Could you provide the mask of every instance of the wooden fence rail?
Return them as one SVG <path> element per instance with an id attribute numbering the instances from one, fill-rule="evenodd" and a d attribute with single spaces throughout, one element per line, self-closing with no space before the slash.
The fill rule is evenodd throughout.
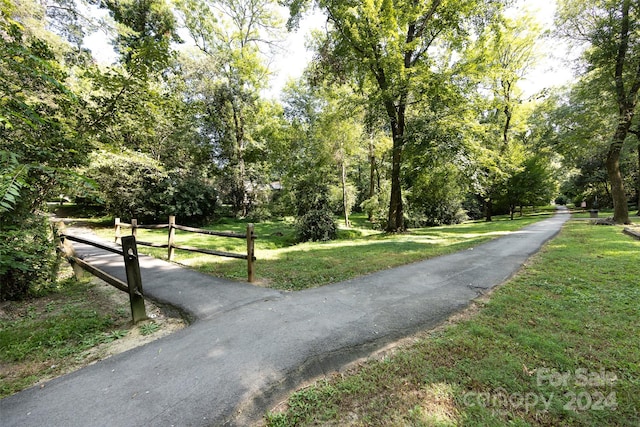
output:
<path id="1" fill-rule="evenodd" d="M 122 250 L 104 244 L 72 235 L 66 234 L 63 227 L 59 227 L 56 233 L 59 239 L 59 244 L 58 249 L 72 265 L 76 277 L 80 277 L 83 270 L 86 271 L 118 289 L 129 294 L 132 319 L 134 323 L 148 319 L 146 312 L 135 236 L 126 236 L 122 238 Z M 123 256 L 127 282 L 126 283 L 76 256 L 75 249 L 68 241 L 73 241 L 95 247 Z"/>
<path id="2" fill-rule="evenodd" d="M 167 244 L 163 244 L 140 241 L 138 239 L 137 244 L 145 246 L 168 249 L 167 255 L 169 260 L 173 261 L 176 249 L 200 253 L 217 256 L 228 257 L 247 260 L 247 268 L 248 282 L 254 282 L 255 278 L 255 272 L 254 265 L 256 260 L 254 242 L 257 237 L 254 232 L 254 224 L 247 224 L 246 234 L 239 233 L 215 231 L 192 227 L 176 224 L 175 216 L 169 216 L 169 220 L 167 224 L 158 224 L 144 225 L 138 224 L 137 219 L 132 219 L 130 224 L 121 222 L 120 218 L 115 218 L 115 242 L 119 244 L 122 237 L 122 228 L 131 228 L 131 236 L 137 236 L 137 229 L 168 229 L 168 237 Z M 212 250 L 203 248 L 175 244 L 175 230 L 208 235 L 232 238 L 246 239 L 247 245 L 247 253 L 243 254 Z"/>

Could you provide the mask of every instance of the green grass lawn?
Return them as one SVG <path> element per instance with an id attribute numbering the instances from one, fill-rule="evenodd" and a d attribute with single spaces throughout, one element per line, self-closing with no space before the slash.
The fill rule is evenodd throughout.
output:
<path id="1" fill-rule="evenodd" d="M 295 232 L 293 220 L 263 222 L 255 225 L 256 241 L 256 275 L 258 284 L 282 290 L 300 290 L 345 280 L 362 275 L 432 257 L 465 249 L 524 227 L 549 215 L 549 210 L 514 218 L 513 222 L 506 217 L 497 217 L 491 222 L 477 221 L 456 225 L 415 229 L 399 234 L 388 234 L 373 230 L 363 215 L 354 215 L 352 228 L 340 227 L 339 239 L 328 242 L 314 242 L 295 244 Z M 212 275 L 238 280 L 247 280 L 247 261 L 228 258 L 223 258 L 177 250 L 175 261 Z M 242 240 L 188 233 L 177 230 L 176 235 L 176 244 L 229 252 L 246 253 L 246 242 Z M 138 240 L 167 244 L 167 230 L 138 230 Z M 211 225 L 208 229 L 245 233 L 247 225 L 240 221 L 228 221 Z M 167 259 L 167 250 L 139 246 L 139 252 Z M 113 239 L 114 233 L 111 228 L 101 228 L 96 230 L 101 237 Z"/>
<path id="2" fill-rule="evenodd" d="M 268 426 L 337 425 L 365 426 L 378 425 L 446 426 L 451 425 L 494 426 L 512 425 L 517 426 L 640 426 L 640 341 L 638 337 L 640 313 L 640 242 L 623 234 L 619 226 L 597 226 L 584 221 L 571 221 L 516 277 L 473 305 L 473 309 L 452 324 L 424 334 L 414 345 L 404 347 L 383 359 L 369 362 L 350 372 L 322 380 L 293 394 L 286 403 L 266 416 Z"/>

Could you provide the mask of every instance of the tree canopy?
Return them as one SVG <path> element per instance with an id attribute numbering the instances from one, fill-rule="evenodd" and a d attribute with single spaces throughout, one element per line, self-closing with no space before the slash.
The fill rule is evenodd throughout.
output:
<path id="1" fill-rule="evenodd" d="M 627 203 L 640 201 L 640 126 L 636 113 L 640 76 L 638 4 L 629 0 L 560 0 L 553 31 L 546 34 L 533 16 L 507 0 L 422 1 L 268 0 L 148 0 L 104 1 L 99 6 L 66 1 L 0 0 L 0 225 L 4 236 L 0 252 L 18 254 L 0 261 L 0 274 L 21 285 L 3 290 L 0 298 L 24 295 L 49 247 L 44 240 L 33 251 L 18 242 L 46 235 L 41 214 L 46 202 L 62 197 L 96 206 L 106 214 L 152 220 L 175 213 L 187 222 L 202 223 L 226 214 L 255 221 L 270 218 L 295 217 L 300 239 L 322 240 L 334 237 L 338 217 L 349 227 L 350 212 L 365 212 L 373 226 L 395 233 L 410 227 L 445 224 L 516 213 L 525 206 L 547 203 L 555 198 L 597 206 L 614 206 L 616 222 L 628 222 Z M 288 82 L 276 100 L 268 94 L 274 58 L 288 29 L 291 33 L 311 10 L 322 12 L 326 23 L 307 40 L 314 57 L 301 76 Z M 524 92 L 523 81 L 538 61 L 545 62 L 540 47 L 548 37 L 570 39 L 583 51 L 575 81 L 563 88 L 547 88 L 536 94 Z M 104 23 L 113 30 L 107 36 L 117 56 L 113 64 L 98 63 L 83 40 Z M 108 15 L 101 22 L 86 8 L 99 8 Z"/>

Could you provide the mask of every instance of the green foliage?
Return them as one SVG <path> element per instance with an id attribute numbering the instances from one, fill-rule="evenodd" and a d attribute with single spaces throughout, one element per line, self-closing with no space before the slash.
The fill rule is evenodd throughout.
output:
<path id="1" fill-rule="evenodd" d="M 86 174 L 97 182 L 100 199 L 104 200 L 107 212 L 115 216 L 129 219 L 134 218 L 144 222 L 163 220 L 169 215 L 174 215 L 181 219 L 181 223 L 199 222 L 213 217 L 216 203 L 216 193 L 212 186 L 204 179 L 181 170 L 166 172 L 162 165 L 146 156 L 129 152 L 122 154 L 116 154 L 103 151 L 94 155 Z"/>
<path id="2" fill-rule="evenodd" d="M 539 153 L 526 158 L 523 163 L 522 169 L 514 173 L 507 182 L 505 191 L 502 197 L 502 201 L 508 206 L 512 215 L 516 206 L 533 206 L 546 205 L 557 195 L 558 185 L 548 158 L 544 153 Z"/>
<path id="3" fill-rule="evenodd" d="M 390 187 L 387 182 L 378 191 L 377 193 L 363 201 L 360 205 L 361 209 L 366 213 L 371 222 L 377 224 L 377 228 L 386 229 L 387 213 L 390 195 Z"/>
<path id="4" fill-rule="evenodd" d="M 637 108 L 638 92 L 640 88 L 640 75 L 637 71 L 640 58 L 640 8 L 637 2 L 629 0 L 621 1 L 579 1 L 575 2 L 559 1 L 558 16 L 559 31 L 563 32 L 566 38 L 575 43 L 583 43 L 586 47 L 583 51 L 584 65 L 581 80 L 589 85 L 587 95 L 596 106 L 595 111 L 609 110 L 609 115 L 603 119 L 596 117 L 597 122 L 611 123 L 607 128 L 598 129 L 598 135 L 609 135 L 606 156 L 606 165 L 614 209 L 614 221 L 620 224 L 629 222 L 628 198 L 620 162 L 625 143 L 634 123 Z"/>
<path id="5" fill-rule="evenodd" d="M 57 39 L 50 34 L 45 34 L 38 10 L 18 10 L 14 4 L 3 1 L 0 6 L 0 110 L 0 214 L 0 299 L 20 299 L 51 283 L 56 264 L 51 233 L 46 219 L 36 213 L 65 177 L 70 175 L 68 169 L 82 163 L 90 146 L 79 137 L 79 123 L 82 113 L 78 99 L 63 83 L 69 75 L 58 57 L 54 44 Z"/>
<path id="6" fill-rule="evenodd" d="M 335 221 L 333 213 L 330 210 L 326 209 L 312 209 L 297 219 L 296 223 L 298 240 L 302 242 L 311 241 L 326 241 L 334 239 L 337 235 L 337 225 Z"/>
<path id="7" fill-rule="evenodd" d="M 9 223 L 5 220 L 0 221 L 0 300 L 15 300 L 22 299 L 38 291 L 48 287 L 55 282 L 55 275 L 58 261 L 48 219 L 40 215 L 21 216 L 19 223 Z"/>
<path id="8" fill-rule="evenodd" d="M 329 188 L 329 205 L 330 209 L 335 215 L 344 216 L 344 209 L 346 208 L 347 212 L 347 216 L 350 215 L 356 203 L 357 190 L 353 184 L 346 183 L 346 207 L 343 198 L 343 188 L 339 185 L 331 185 Z"/>
<path id="9" fill-rule="evenodd" d="M 407 221 L 409 227 L 417 227 L 458 224 L 468 219 L 462 207 L 466 188 L 462 183 L 462 175 L 453 163 L 435 166 L 427 170 L 423 170 L 415 175 L 410 189 L 407 193 L 408 213 L 409 217 Z"/>
<path id="10" fill-rule="evenodd" d="M 149 322 L 151 323 L 146 323 L 140 326 L 139 328 L 141 335 L 145 336 L 150 335 L 154 333 L 160 329 L 160 325 L 154 322 Z"/>
<path id="11" fill-rule="evenodd" d="M 26 11 L 18 11 L 2 3 L 0 10 L 0 56 L 0 93 L 4 94 L 0 100 L 0 162 L 4 168 L 0 184 L 0 200 L 11 205 L 13 209 L 32 212 L 40 208 L 42 203 L 59 180 L 59 176 L 66 168 L 75 166 L 84 160 L 89 147 L 78 138 L 78 120 L 81 115 L 78 99 L 64 84 L 67 74 L 65 69 L 56 59 L 56 53 L 45 39 L 34 36 L 31 28 L 26 28 L 14 17 Z"/>
<path id="12" fill-rule="evenodd" d="M 107 212 L 113 215 L 128 219 L 136 218 L 142 221 L 157 219 L 160 215 L 161 205 L 160 195 L 163 191 L 162 184 L 168 176 L 160 164 L 143 155 L 137 154 L 131 152 L 119 154 L 103 151 L 92 155 L 91 163 L 85 174 L 96 181 L 100 197 L 104 201 Z"/>
<path id="13" fill-rule="evenodd" d="M 167 3 L 163 0 L 135 1 L 131 0 L 119 1 L 108 0 L 99 4 L 110 11 L 114 19 L 119 25 L 119 32 L 115 46 L 121 56 L 123 62 L 130 73 L 145 79 L 152 73 L 162 71 L 167 67 L 171 54 L 171 42 L 182 42 L 177 32 L 176 18 Z"/>
<path id="14" fill-rule="evenodd" d="M 242 217 L 247 215 L 259 202 L 254 190 L 266 185 L 271 181 L 264 159 L 262 133 L 262 123 L 273 120 L 265 112 L 270 106 L 265 102 L 261 102 L 259 92 L 266 88 L 268 72 L 261 51 L 270 43 L 264 35 L 276 36 L 281 23 L 272 0 L 245 1 L 241 0 L 179 0 L 176 4 L 184 18 L 185 25 L 199 50 L 198 54 L 191 52 L 185 62 L 190 65 L 185 76 L 189 83 L 187 93 L 199 104 L 201 111 L 198 115 L 200 132 L 210 145 L 210 154 L 219 169 L 217 173 L 220 177 L 219 194 L 223 203 L 230 205 L 235 215 Z"/>
<path id="15" fill-rule="evenodd" d="M 128 333 L 128 331 L 124 330 L 114 330 L 101 336 L 99 340 L 96 340 L 96 344 L 103 343 L 107 343 L 112 342 L 125 337 Z M 92 313 L 95 314 L 95 312 Z"/>
<path id="16" fill-rule="evenodd" d="M 314 80 L 346 81 L 365 89 L 367 109 L 385 120 L 393 141 L 389 213 L 386 227 L 388 231 L 400 231 L 404 229 L 403 201 L 401 183 L 403 151 L 409 129 L 409 118 L 426 102 L 432 97 L 439 97 L 441 83 L 448 80 L 446 70 L 456 63 L 448 49 L 464 45 L 470 34 L 474 33 L 497 14 L 502 2 L 467 0 L 460 2 L 431 1 L 414 3 L 392 0 L 349 3 L 333 0 L 328 0 L 317 3 L 326 13 L 331 24 L 325 38 L 317 41 L 317 57 Z M 309 1 L 292 0 L 283 2 L 289 6 L 291 15 L 288 26 L 295 26 L 300 14 L 309 6 Z"/>
<path id="17" fill-rule="evenodd" d="M 213 218 L 215 214 L 217 201 L 217 190 L 207 180 L 202 177 L 193 175 L 185 171 L 173 171 L 168 173 L 168 177 L 163 184 L 163 192 L 161 196 L 161 216 L 174 215 L 180 219 L 182 224 L 200 224 Z"/>
<path id="18" fill-rule="evenodd" d="M 4 150 L 0 150 L 0 213 L 4 214 L 13 210 L 18 202 L 20 197 L 20 191 L 25 184 L 24 177 L 28 171 L 28 167 L 19 163 L 17 156 L 13 153 Z"/>

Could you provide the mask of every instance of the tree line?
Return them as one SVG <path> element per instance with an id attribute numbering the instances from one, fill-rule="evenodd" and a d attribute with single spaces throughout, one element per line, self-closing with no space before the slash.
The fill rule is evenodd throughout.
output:
<path id="1" fill-rule="evenodd" d="M 50 282 L 56 260 L 42 210 L 45 202 L 64 196 L 120 217 L 154 221 L 172 214 L 198 224 L 224 214 L 257 220 L 289 216 L 296 217 L 301 241 L 330 239 L 335 235 L 337 214 L 348 224 L 351 211 L 364 211 L 379 228 L 393 233 L 417 226 L 448 224 L 510 212 L 512 217 L 524 206 L 545 204 L 553 199 L 615 208 L 615 222 L 629 222 L 629 203 L 640 200 L 640 133 L 635 113 L 640 80 L 638 5 L 628 0 L 559 0 L 552 37 L 574 42 L 582 51 L 574 84 L 525 96 L 521 86 L 527 72 L 540 61 L 541 43 L 548 36 L 532 15 L 506 0 L 421 1 L 267 0 L 106 0 L 98 2 L 74 0 L 0 0 L 0 155 L 1 299 L 24 296 L 29 289 Z M 327 17 L 323 31 L 315 31 L 307 43 L 314 56 L 301 77 L 287 83 L 278 100 L 267 97 L 271 61 L 287 31 L 295 31 L 302 17 L 317 8 Z M 85 46 L 84 39 L 95 30 L 107 33 L 118 59 L 112 65 L 99 64 Z M 106 11 L 106 18 L 96 18 L 96 10 Z"/>

